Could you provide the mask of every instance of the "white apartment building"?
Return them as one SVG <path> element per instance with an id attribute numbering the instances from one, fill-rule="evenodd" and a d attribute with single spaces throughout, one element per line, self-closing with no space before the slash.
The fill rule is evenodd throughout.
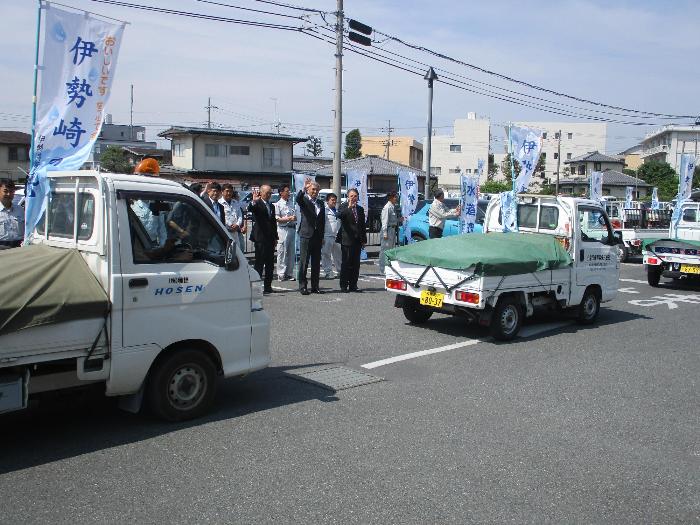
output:
<path id="1" fill-rule="evenodd" d="M 674 170 L 678 173 L 680 169 L 680 164 L 681 154 L 686 153 L 692 153 L 697 157 L 700 152 L 699 142 L 700 136 L 700 125 L 688 126 L 668 125 L 646 135 L 641 144 L 642 148 L 641 155 L 643 162 L 654 160 L 666 162 L 672 166 Z"/>
<path id="2" fill-rule="evenodd" d="M 488 159 L 490 139 L 490 121 L 486 119 L 477 119 L 476 114 L 470 111 L 466 119 L 455 119 L 452 135 L 437 135 L 432 137 L 431 156 L 431 176 L 437 177 L 439 186 L 447 190 L 459 190 L 460 184 L 459 177 L 462 170 L 467 174 L 477 173 L 478 159 L 482 159 L 486 163 Z M 480 183 L 485 181 L 487 170 L 485 165 L 482 179 Z M 423 169 L 427 171 L 427 161 L 424 154 Z M 424 152 L 427 138 L 423 138 Z"/>
<path id="3" fill-rule="evenodd" d="M 538 129 L 543 132 L 543 142 L 542 155 L 545 160 L 545 179 L 533 177 L 533 182 L 547 183 L 553 181 L 556 177 L 558 162 L 559 166 L 560 177 L 566 176 L 565 161 L 574 159 L 589 152 L 598 151 L 605 151 L 607 136 L 607 123 L 547 122 L 518 122 L 516 125 Z M 504 148 L 507 148 L 507 136 L 504 140 Z"/>

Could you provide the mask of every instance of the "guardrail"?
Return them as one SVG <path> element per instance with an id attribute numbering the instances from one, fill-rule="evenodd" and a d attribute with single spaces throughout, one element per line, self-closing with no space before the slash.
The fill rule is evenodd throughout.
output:
<path id="1" fill-rule="evenodd" d="M 668 228 L 670 225 L 672 210 L 631 209 L 625 209 L 625 219 L 623 222 L 623 228 L 640 228 L 644 229 L 649 228 Z"/>

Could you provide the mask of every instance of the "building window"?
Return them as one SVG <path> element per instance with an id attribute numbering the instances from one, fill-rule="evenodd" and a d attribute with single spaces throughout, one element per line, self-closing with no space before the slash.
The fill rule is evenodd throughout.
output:
<path id="1" fill-rule="evenodd" d="M 556 152 L 554 154 L 553 152 L 553 157 L 556 161 L 559 157 L 559 154 Z"/>
<path id="2" fill-rule="evenodd" d="M 184 157 L 185 151 L 185 145 L 182 143 L 175 143 L 173 146 L 173 156 L 178 157 Z"/>
<path id="3" fill-rule="evenodd" d="M 572 157 L 572 153 L 567 153 L 566 156 L 567 160 L 570 160 Z"/>
<path id="4" fill-rule="evenodd" d="M 573 133 L 567 133 L 567 137 L 570 141 L 573 137 Z"/>
<path id="5" fill-rule="evenodd" d="M 547 139 L 547 134 L 545 131 L 542 135 L 542 139 L 545 140 L 543 139 Z"/>
<path id="6" fill-rule="evenodd" d="M 546 161 L 546 152 L 542 152 L 540 156 L 543 160 L 544 161 Z M 556 153 L 554 153 L 555 157 L 554 156 L 555 160 L 557 158 Z"/>
<path id="7" fill-rule="evenodd" d="M 582 165 L 578 166 L 578 174 L 580 175 L 584 175 L 586 174 L 586 170 L 585 165 Z"/>
<path id="8" fill-rule="evenodd" d="M 560 132 L 556 132 L 554 138 L 556 139 L 560 139 Z"/>
<path id="9" fill-rule="evenodd" d="M 431 167 L 431 175 L 436 177 L 441 175 L 441 167 L 437 167 L 433 166 L 435 167 Z"/>
<path id="10" fill-rule="evenodd" d="M 263 148 L 263 168 L 278 168 L 282 167 L 281 150 L 280 148 Z"/>
<path id="11" fill-rule="evenodd" d="M 220 144 L 205 144 L 205 157 L 225 157 L 227 149 L 226 145 Z"/>
<path id="12" fill-rule="evenodd" d="M 600 171 L 601 169 L 601 163 L 599 162 L 595 162 L 594 165 L 594 170 L 596 171 Z"/>
<path id="13" fill-rule="evenodd" d="M 450 174 L 458 174 L 460 173 L 460 169 L 458 168 L 454 168 L 456 169 L 450 169 L 448 170 Z"/>
<path id="14" fill-rule="evenodd" d="M 450 147 L 450 152 L 460 152 L 461 154 L 461 145 L 459 144 L 451 144 Z"/>
<path id="15" fill-rule="evenodd" d="M 250 155 L 250 147 L 248 146 L 235 146 L 231 145 L 233 146 L 229 146 L 229 154 L 232 155 L 246 155 L 246 156 Z"/>
<path id="16" fill-rule="evenodd" d="M 28 161 L 28 150 L 26 147 L 18 146 L 10 146 L 8 149 L 8 161 Z"/>

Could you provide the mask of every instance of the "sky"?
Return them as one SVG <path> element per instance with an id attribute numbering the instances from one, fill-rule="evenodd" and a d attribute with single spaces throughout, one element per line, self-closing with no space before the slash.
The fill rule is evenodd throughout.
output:
<path id="1" fill-rule="evenodd" d="M 344 0 L 344 14 L 390 35 L 515 79 L 580 98 L 641 111 L 682 115 L 700 115 L 698 99 L 700 40 L 697 36 L 700 1 L 500 0 L 482 1 Z M 267 132 L 279 121 L 281 133 L 322 138 L 323 156 L 332 156 L 335 47 L 296 31 L 262 28 L 149 12 L 87 0 L 61 0 L 63 4 L 128 21 L 109 105 L 114 123 L 130 123 L 130 85 L 134 86 L 133 124 L 146 126 L 147 140 L 158 140 L 162 148 L 170 145 L 155 135 L 171 125 L 205 126 L 208 101 L 211 97 L 213 126 Z M 394 135 L 422 138 L 426 135 L 427 83 L 419 76 L 347 51 L 344 56 L 343 127 L 345 131 L 358 127 L 364 135 L 384 135 L 390 119 Z M 0 0 L 3 95 L 0 99 L 0 128 L 30 132 L 37 7 L 36 0 Z M 436 82 L 434 91 L 433 122 L 437 134 L 451 134 L 453 121 L 471 112 L 490 119 L 496 130 L 509 121 L 585 122 L 582 118 L 550 114 L 540 108 L 526 107 Z M 557 102 L 587 108 L 586 113 L 621 120 L 632 120 L 589 111 L 618 112 L 537 91 L 404 46 L 375 33 L 376 43 L 362 51 L 388 56 L 391 63 L 410 61 L 414 70 L 424 71 L 428 65 L 438 68 L 438 75 L 464 83 L 480 82 Z M 318 29 L 326 23 L 320 15 L 249 0 L 129 0 L 133 3 L 219 16 Z M 693 119 L 653 119 L 637 119 L 654 125 L 608 124 L 607 153 L 614 154 L 635 144 L 663 123 L 693 123 Z M 285 0 L 287 4 L 324 10 L 327 24 L 334 23 L 335 0 Z M 308 14 L 304 20 L 235 9 L 231 5 L 297 16 Z M 567 111 L 580 114 L 584 111 L 568 107 Z M 529 98 L 530 103 L 551 104 Z"/>

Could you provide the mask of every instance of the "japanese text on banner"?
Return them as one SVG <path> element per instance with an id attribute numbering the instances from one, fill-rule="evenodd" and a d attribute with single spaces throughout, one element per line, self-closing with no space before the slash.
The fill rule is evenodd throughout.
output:
<path id="1" fill-rule="evenodd" d="M 515 180 L 515 192 L 526 192 L 533 174 L 537 166 L 542 148 L 542 131 L 526 127 L 510 126 L 509 131 L 509 140 L 513 159 L 517 160 L 521 168 L 520 173 Z"/>
<path id="2" fill-rule="evenodd" d="M 397 171 L 399 182 L 402 220 L 404 225 L 404 234 L 408 243 L 412 241 L 410 228 L 407 227 L 408 220 L 415 211 L 418 200 L 418 182 L 416 173 L 405 169 L 399 168 Z"/>
<path id="3" fill-rule="evenodd" d="M 368 173 L 356 170 L 351 170 L 346 173 L 348 190 L 355 188 L 359 194 L 359 204 L 365 209 L 365 213 L 367 213 L 368 205 L 367 180 L 367 174 Z"/>
<path id="4" fill-rule="evenodd" d="M 473 233 L 475 227 L 478 209 L 479 175 L 474 176 L 460 175 L 460 182 L 461 193 L 460 204 L 461 208 L 460 221 L 460 233 Z"/>

